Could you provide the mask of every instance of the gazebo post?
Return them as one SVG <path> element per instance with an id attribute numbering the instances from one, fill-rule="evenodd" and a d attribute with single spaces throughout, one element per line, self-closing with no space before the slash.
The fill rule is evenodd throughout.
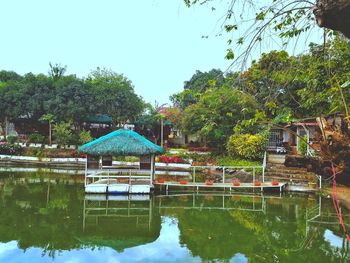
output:
<path id="1" fill-rule="evenodd" d="M 152 184 L 152 183 L 155 179 L 155 171 L 154 166 L 155 168 L 154 161 L 154 154 L 151 154 L 151 171 L 150 178 L 151 176 L 150 184 Z"/>

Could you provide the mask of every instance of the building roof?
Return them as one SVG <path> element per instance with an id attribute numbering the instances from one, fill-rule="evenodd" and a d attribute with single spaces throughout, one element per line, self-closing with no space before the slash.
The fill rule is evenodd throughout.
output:
<path id="1" fill-rule="evenodd" d="M 117 130 L 79 147 L 78 151 L 84 153 L 91 155 L 98 156 L 141 156 L 153 154 L 160 154 L 164 152 L 163 148 L 153 143 L 134 131 L 128 130 Z"/>
<path id="2" fill-rule="evenodd" d="M 96 114 L 92 115 L 88 115 L 84 120 L 85 122 L 94 123 L 107 124 L 111 124 L 112 122 L 112 118 L 107 114 Z"/>

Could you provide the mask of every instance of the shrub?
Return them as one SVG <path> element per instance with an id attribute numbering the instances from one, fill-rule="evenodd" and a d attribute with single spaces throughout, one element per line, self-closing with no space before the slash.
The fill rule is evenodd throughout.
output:
<path id="1" fill-rule="evenodd" d="M 17 142 L 18 138 L 17 136 L 7 136 L 7 142 L 10 144 L 15 144 L 13 143 Z"/>
<path id="2" fill-rule="evenodd" d="M 79 153 L 77 150 L 73 150 L 69 152 L 69 156 L 71 157 L 78 158 L 85 158 L 86 156 L 87 155 L 83 153 Z"/>
<path id="3" fill-rule="evenodd" d="M 92 141 L 93 138 L 92 137 L 91 132 L 87 130 L 83 130 L 79 135 L 79 140 L 80 144 L 85 144 L 91 141 Z"/>
<path id="4" fill-rule="evenodd" d="M 266 147 L 267 137 L 265 133 L 254 134 L 256 135 L 248 134 L 235 134 L 230 137 L 227 144 L 227 150 L 230 155 L 237 158 L 248 159 L 253 160 L 257 159 L 262 158 L 264 152 Z"/>
<path id="5" fill-rule="evenodd" d="M 53 134 L 58 145 L 64 145 L 68 144 L 72 136 L 71 127 L 71 122 L 60 122 L 62 123 L 55 124 L 53 128 Z"/>
<path id="6" fill-rule="evenodd" d="M 32 133 L 34 134 L 30 134 L 28 138 L 29 142 L 32 143 L 41 143 L 41 144 L 45 143 L 46 139 L 45 136 L 42 135 L 38 133 Z"/>
<path id="7" fill-rule="evenodd" d="M 184 162 L 180 157 L 176 156 L 169 156 L 161 155 L 163 156 L 159 156 L 159 161 L 165 163 L 184 163 Z"/>
<path id="8" fill-rule="evenodd" d="M 71 134 L 68 139 L 66 143 L 66 144 L 71 145 L 78 145 L 80 144 L 80 140 L 79 135 L 75 134 Z"/>
<path id="9" fill-rule="evenodd" d="M 238 159 L 234 159 L 228 156 L 221 156 L 216 159 L 217 165 L 222 166 L 260 166 L 263 164 L 259 161 L 244 160 Z"/>
<path id="10" fill-rule="evenodd" d="M 13 155 L 19 155 L 23 152 L 23 148 L 19 145 L 10 144 L 6 143 L 1 143 L 0 146 L 0 154 Z"/>
<path id="11" fill-rule="evenodd" d="M 306 142 L 308 141 L 308 136 L 305 134 L 303 137 L 304 140 L 300 139 L 299 138 L 298 151 L 299 151 L 301 155 L 306 156 L 307 154 L 307 150 L 308 146 Z"/>

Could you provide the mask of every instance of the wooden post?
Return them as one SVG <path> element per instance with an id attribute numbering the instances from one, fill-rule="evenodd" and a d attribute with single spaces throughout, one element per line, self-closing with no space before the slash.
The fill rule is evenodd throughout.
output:
<path id="1" fill-rule="evenodd" d="M 223 184 L 225 181 L 225 167 L 223 167 Z"/>
<path id="2" fill-rule="evenodd" d="M 150 179 L 150 184 L 152 184 L 152 183 L 155 179 L 155 171 L 154 158 L 154 154 L 153 154 L 150 156 L 151 160 L 151 170 L 150 177 L 151 181 Z"/>
<path id="3" fill-rule="evenodd" d="M 193 169 L 193 183 L 197 182 L 196 181 L 196 178 L 195 180 L 196 176 L 196 171 L 194 166 Z"/>
<path id="4" fill-rule="evenodd" d="M 164 129 L 163 125 L 164 125 L 163 117 L 161 117 L 161 147 L 163 147 L 163 141 L 164 139 L 163 140 L 164 133 Z"/>
<path id="5" fill-rule="evenodd" d="M 4 135 L 4 139 L 7 140 L 8 132 L 8 119 L 6 115 L 5 117 L 5 128 Z"/>
<path id="6" fill-rule="evenodd" d="M 88 162 L 88 158 L 86 154 L 85 170 L 85 188 L 87 184 L 87 176 Z"/>

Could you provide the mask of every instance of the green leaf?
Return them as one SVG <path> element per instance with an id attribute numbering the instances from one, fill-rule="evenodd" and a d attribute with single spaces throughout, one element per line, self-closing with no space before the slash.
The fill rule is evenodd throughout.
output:
<path id="1" fill-rule="evenodd" d="M 347 81 L 341 85 L 341 88 L 348 88 L 350 85 L 350 80 Z"/>
<path id="2" fill-rule="evenodd" d="M 238 29 L 237 25 L 226 25 L 224 26 L 226 31 L 229 32 L 231 32 L 233 30 L 237 30 Z"/>
<path id="3" fill-rule="evenodd" d="M 233 60 L 234 58 L 234 54 L 232 50 L 233 49 L 227 49 L 227 53 L 225 57 L 225 59 L 229 60 Z"/>

